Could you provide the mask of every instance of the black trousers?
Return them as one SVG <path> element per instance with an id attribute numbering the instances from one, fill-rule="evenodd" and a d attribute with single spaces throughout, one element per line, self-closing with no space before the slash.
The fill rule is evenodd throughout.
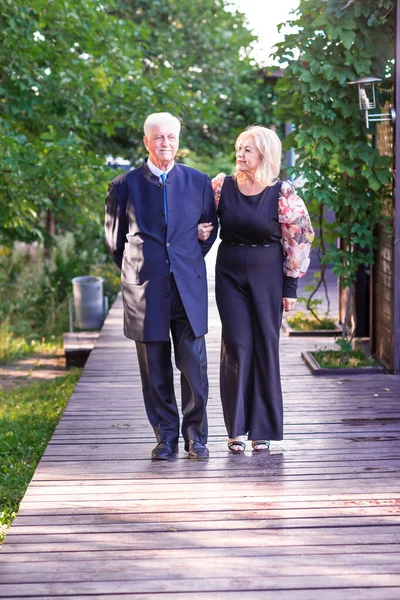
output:
<path id="1" fill-rule="evenodd" d="M 173 275 L 171 275 L 171 318 L 170 327 L 174 349 L 176 366 L 181 373 L 182 423 L 182 434 L 185 441 L 185 450 L 190 439 L 206 444 L 208 432 L 206 409 L 208 394 L 207 362 L 204 336 L 195 337 L 187 317 Z M 159 342 L 136 342 L 146 413 L 155 433 L 157 442 L 167 441 L 174 445 L 178 444 L 180 423 L 179 412 L 176 400 L 173 382 L 173 370 L 171 358 L 171 341 Z"/>
<path id="2" fill-rule="evenodd" d="M 282 316 L 283 260 L 281 244 L 278 242 L 267 247 L 233 246 L 222 242 L 219 247 L 216 268 L 216 298 L 222 325 L 221 361 L 220 372 L 220 390 L 226 428 L 229 437 L 233 438 L 240 435 L 247 435 L 250 440 L 281 440 L 283 435 L 283 413 L 279 358 L 279 336 Z"/>

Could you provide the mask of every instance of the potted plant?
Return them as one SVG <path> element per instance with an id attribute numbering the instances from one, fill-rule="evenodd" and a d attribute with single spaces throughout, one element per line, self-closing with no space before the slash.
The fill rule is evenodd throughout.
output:
<path id="1" fill-rule="evenodd" d="M 334 344 L 338 347 L 318 349 L 311 351 L 302 352 L 302 357 L 304 361 L 314 375 L 336 375 L 373 374 L 386 371 L 381 365 L 364 350 L 357 340 L 353 342 L 347 337 L 343 338 L 338 338 Z"/>

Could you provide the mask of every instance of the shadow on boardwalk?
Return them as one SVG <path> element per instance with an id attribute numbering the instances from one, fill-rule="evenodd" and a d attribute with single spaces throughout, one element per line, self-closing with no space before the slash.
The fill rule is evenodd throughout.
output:
<path id="1" fill-rule="evenodd" d="M 400 377 L 387 375 L 341 378 L 313 378 L 299 357 L 302 349 L 310 349 L 311 341 L 282 337 L 282 370 L 285 404 L 285 441 L 273 443 L 269 454 L 236 456 L 228 453 L 218 392 L 219 320 L 212 300 L 208 344 L 210 388 L 210 461 L 201 463 L 188 460 L 181 444 L 179 458 L 168 463 L 152 463 L 149 458 L 155 440 L 144 411 L 134 344 L 123 338 L 121 300 L 115 302 L 100 337 L 34 477 L 0 553 L 0 598 L 83 599 L 159 598 L 308 600 L 333 599 L 387 600 L 400 598 L 399 512 L 400 425 L 398 420 Z"/>

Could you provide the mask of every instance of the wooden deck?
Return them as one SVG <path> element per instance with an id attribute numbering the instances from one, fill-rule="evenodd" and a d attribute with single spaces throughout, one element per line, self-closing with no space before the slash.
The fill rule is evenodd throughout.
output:
<path id="1" fill-rule="evenodd" d="M 272 443 L 271 453 L 238 455 L 228 454 L 218 392 L 219 324 L 214 303 L 211 307 L 211 328 L 207 339 L 210 383 L 210 459 L 207 463 L 187 460 L 182 442 L 178 459 L 170 462 L 151 462 L 150 454 L 155 442 L 144 411 L 134 345 L 123 337 L 121 329 L 122 312 L 120 299 L 111 310 L 100 337 L 34 477 L 0 553 L 0 598 L 103 600 L 149 599 L 318 600 L 381 600 L 400 599 L 400 483 L 399 479 L 400 451 L 400 377 L 385 375 L 338 378 L 313 378 L 300 358 L 300 350 L 312 348 L 312 341 L 282 337 L 282 366 L 285 403 L 285 441 Z"/>

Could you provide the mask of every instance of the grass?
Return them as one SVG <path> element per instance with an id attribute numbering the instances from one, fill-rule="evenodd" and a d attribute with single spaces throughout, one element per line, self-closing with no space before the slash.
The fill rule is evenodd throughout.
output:
<path id="1" fill-rule="evenodd" d="M 5 391 L 0 391 L 0 543 L 4 538 L 8 527 L 15 516 L 22 498 L 44 451 L 60 418 L 66 404 L 79 378 L 80 370 L 70 372 L 66 375 L 44 383 L 35 383 Z"/>
<path id="2" fill-rule="evenodd" d="M 293 330 L 299 331 L 322 330 L 335 330 L 336 326 L 335 321 L 329 318 L 321 317 L 319 320 L 312 316 L 310 316 L 303 312 L 297 311 L 294 315 L 286 319 L 287 322 Z"/>
<path id="3" fill-rule="evenodd" d="M 0 364 L 8 364 L 26 356 L 36 353 L 54 355 L 59 348 L 63 346 L 61 336 L 57 336 L 53 335 L 48 338 L 31 335 L 27 337 L 17 335 L 6 327 L 0 327 Z"/>
<path id="4" fill-rule="evenodd" d="M 312 354 L 319 364 L 320 367 L 329 368 L 353 368 L 373 366 L 378 366 L 375 360 L 365 355 L 363 351 L 359 350 L 353 350 L 345 354 L 338 350 L 321 350 L 319 351 L 313 351 Z"/>
<path id="5" fill-rule="evenodd" d="M 85 274 L 103 277 L 103 290 L 111 305 L 120 288 L 120 275 L 111 260 L 106 258 L 102 240 L 97 246 L 90 240 L 77 239 L 71 234 L 55 237 L 50 256 L 45 257 L 43 246 L 34 244 L 15 244 L 11 247 L 0 246 L 0 363 L 6 363 L 34 353 L 51 353 L 61 345 L 62 333 L 69 330 L 69 300 L 72 296 L 72 277 Z"/>

